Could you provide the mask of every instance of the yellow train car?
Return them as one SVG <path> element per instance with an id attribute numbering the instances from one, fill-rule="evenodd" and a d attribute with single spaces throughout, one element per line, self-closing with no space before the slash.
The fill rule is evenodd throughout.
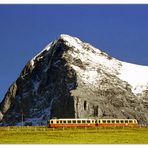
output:
<path id="1" fill-rule="evenodd" d="M 136 119 L 52 119 L 48 121 L 48 127 L 54 128 L 63 127 L 96 127 L 100 126 L 104 127 L 111 126 L 125 126 L 134 127 L 138 127 L 139 124 L 138 123 Z"/>
<path id="2" fill-rule="evenodd" d="M 138 121 L 135 119 L 98 119 L 97 121 L 96 119 L 97 126 L 127 126 L 134 127 L 138 126 Z"/>

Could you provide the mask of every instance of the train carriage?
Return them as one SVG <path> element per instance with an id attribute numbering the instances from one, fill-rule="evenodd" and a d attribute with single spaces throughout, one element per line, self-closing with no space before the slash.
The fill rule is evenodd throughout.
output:
<path id="1" fill-rule="evenodd" d="M 48 121 L 48 127 L 54 128 L 61 127 L 96 127 L 103 126 L 101 127 L 114 126 L 122 126 L 137 127 L 138 125 L 138 123 L 136 119 L 52 119 Z"/>
<path id="2" fill-rule="evenodd" d="M 49 120 L 48 126 L 51 127 L 83 127 L 92 126 L 92 127 L 96 126 L 96 120 L 92 119 L 53 119 Z"/>
<path id="3" fill-rule="evenodd" d="M 131 127 L 138 126 L 138 123 L 136 119 L 98 119 L 96 123 L 97 123 L 98 126 L 130 126 Z"/>

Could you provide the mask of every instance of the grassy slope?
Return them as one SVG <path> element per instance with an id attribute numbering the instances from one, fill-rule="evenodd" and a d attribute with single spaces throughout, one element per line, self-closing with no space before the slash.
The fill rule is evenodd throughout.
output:
<path id="1" fill-rule="evenodd" d="M 148 144 L 148 128 L 97 128 L 75 128 L 55 129 L 51 129 L 44 127 L 1 127 L 0 130 L 0 143 L 3 144 L 17 144 L 15 143 L 22 144 L 79 144 L 108 144 L 128 144 L 126 143 L 133 144 Z"/>

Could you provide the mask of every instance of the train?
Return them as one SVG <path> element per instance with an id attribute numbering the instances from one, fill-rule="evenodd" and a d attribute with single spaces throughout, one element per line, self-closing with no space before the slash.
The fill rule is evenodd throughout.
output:
<path id="1" fill-rule="evenodd" d="M 48 121 L 48 127 L 51 128 L 68 127 L 100 127 L 117 126 L 125 126 L 134 127 L 138 127 L 138 121 L 135 119 L 52 119 Z"/>

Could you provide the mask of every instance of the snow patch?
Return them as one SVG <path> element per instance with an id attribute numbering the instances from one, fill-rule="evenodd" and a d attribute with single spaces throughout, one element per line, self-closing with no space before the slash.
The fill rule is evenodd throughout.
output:
<path id="1" fill-rule="evenodd" d="M 37 94 L 37 91 L 40 85 L 40 81 L 34 81 L 32 82 L 33 84 L 34 89 L 33 89 L 36 94 Z"/>
<path id="2" fill-rule="evenodd" d="M 52 64 L 57 67 L 58 67 L 58 64 L 62 61 L 58 60 L 54 63 Z"/>
<path id="3" fill-rule="evenodd" d="M 128 82 L 133 88 L 132 91 L 137 94 L 138 93 L 140 93 L 147 88 L 148 84 L 148 74 L 147 76 L 148 70 L 148 66 L 143 66 L 129 63 L 123 62 L 122 61 L 122 66 L 120 70 L 120 73 L 119 78 L 123 80 Z"/>
<path id="4" fill-rule="evenodd" d="M 26 118 L 25 121 L 19 122 L 15 125 L 19 126 L 26 125 L 26 124 L 30 124 L 31 122 L 31 125 L 41 125 L 42 121 L 42 120 L 41 116 L 40 118 Z M 46 122 L 47 124 L 47 121 Z"/>
<path id="5" fill-rule="evenodd" d="M 29 96 L 29 93 L 27 92 L 23 92 L 23 95 L 22 93 L 23 98 L 25 98 Z M 19 101 L 21 98 L 22 97 L 19 97 Z"/>
<path id="6" fill-rule="evenodd" d="M 0 110 L 0 120 L 2 120 L 3 116 L 2 112 Z"/>
<path id="7" fill-rule="evenodd" d="M 75 82 L 71 82 L 73 83 L 68 83 L 67 86 L 68 89 L 70 90 L 74 89 L 75 85 Z"/>
<path id="8" fill-rule="evenodd" d="M 33 68 L 34 66 L 34 60 L 30 60 L 30 63 Z"/>
<path id="9" fill-rule="evenodd" d="M 67 46 L 69 46 L 73 48 L 73 51 L 70 50 L 68 51 L 71 56 L 75 59 L 79 59 L 84 63 L 82 64 L 87 63 L 87 68 L 89 64 L 89 67 L 95 67 L 96 70 L 98 68 L 96 67 L 101 67 L 101 68 L 106 70 L 110 73 L 114 74 L 117 73 L 121 66 L 121 62 L 113 58 L 109 60 L 109 56 L 103 52 L 102 52 L 98 49 L 86 43 L 84 43 L 78 39 L 76 38 L 71 37 L 67 35 L 62 35 L 62 37 L 66 42 Z M 87 44 L 87 49 L 85 49 L 85 47 Z"/>
<path id="10" fill-rule="evenodd" d="M 18 122 L 17 125 L 17 126 L 28 125 L 26 124 L 37 125 L 47 125 L 47 122 L 50 118 L 50 113 L 51 107 L 49 107 L 45 109 L 41 112 L 40 116 L 41 115 L 40 117 L 32 118 L 25 118 L 22 122 Z"/>
<path id="11" fill-rule="evenodd" d="M 34 56 L 33 60 L 34 60 L 45 51 L 49 51 L 53 42 L 50 42 L 46 47 L 41 50 L 41 52 L 40 52 L 35 56 Z"/>
<path id="12" fill-rule="evenodd" d="M 41 55 L 44 51 L 49 51 L 53 42 L 52 42 L 50 43 L 49 43 L 46 47 L 41 50 L 42 51 L 37 54 L 38 55 L 33 56 L 35 57 L 31 59 L 30 62 L 31 66 L 34 67 L 34 62 L 35 60 L 39 55 L 40 57 L 40 59 L 44 57 L 40 56 Z"/>
<path id="13" fill-rule="evenodd" d="M 90 84 L 95 85 L 97 84 L 97 80 L 101 79 L 100 78 L 99 75 L 96 70 L 89 70 L 91 69 L 84 70 L 77 66 L 73 65 L 71 65 L 73 69 L 77 71 L 79 75 L 78 75 L 86 84 Z"/>

